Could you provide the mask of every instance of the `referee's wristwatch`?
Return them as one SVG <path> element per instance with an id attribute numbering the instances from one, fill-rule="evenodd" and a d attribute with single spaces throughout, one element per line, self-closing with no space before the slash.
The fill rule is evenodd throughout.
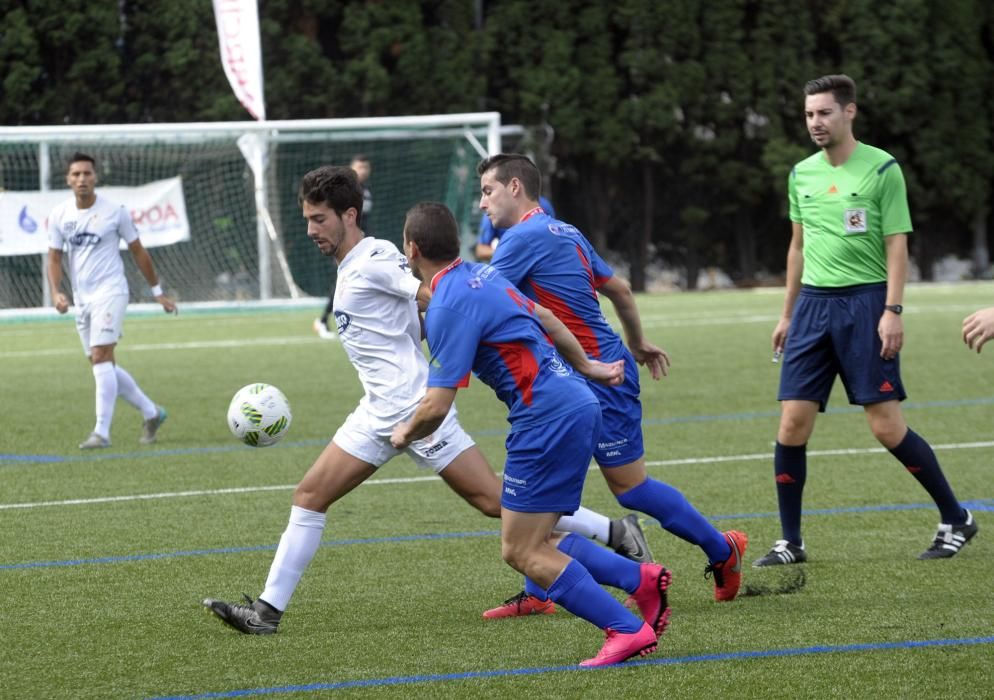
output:
<path id="1" fill-rule="evenodd" d="M 898 315 L 901 315 L 903 311 L 903 306 L 900 304 L 895 304 L 893 305 L 885 305 L 884 309 Z"/>

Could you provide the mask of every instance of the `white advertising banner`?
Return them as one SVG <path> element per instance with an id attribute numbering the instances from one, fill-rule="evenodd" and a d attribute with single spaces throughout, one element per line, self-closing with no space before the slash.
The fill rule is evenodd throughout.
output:
<path id="1" fill-rule="evenodd" d="M 212 0 L 219 39 L 221 59 L 225 74 L 238 100 L 256 120 L 262 121 L 266 120 L 263 87 L 263 78 L 257 0 Z"/>
<path id="2" fill-rule="evenodd" d="M 181 178 L 176 177 L 135 187 L 110 186 L 97 188 L 97 194 L 126 207 L 129 211 L 145 248 L 162 246 L 191 239 Z M 47 217 L 55 206 L 73 196 L 70 190 L 50 191 L 0 191 L 0 256 L 43 254 L 48 250 Z M 122 248 L 126 247 L 122 239 Z"/>

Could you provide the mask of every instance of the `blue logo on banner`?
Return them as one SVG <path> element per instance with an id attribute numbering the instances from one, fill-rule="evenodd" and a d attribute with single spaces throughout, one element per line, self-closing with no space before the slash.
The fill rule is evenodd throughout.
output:
<path id="1" fill-rule="evenodd" d="M 32 234 L 36 232 L 38 228 L 37 222 L 29 215 L 27 206 L 25 205 L 22 209 L 19 215 L 19 220 L 18 222 L 21 229 L 27 233 Z"/>

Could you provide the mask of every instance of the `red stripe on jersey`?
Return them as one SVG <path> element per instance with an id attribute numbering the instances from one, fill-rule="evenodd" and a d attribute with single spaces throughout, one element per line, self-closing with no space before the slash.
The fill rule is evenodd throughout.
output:
<path id="1" fill-rule="evenodd" d="M 471 370 L 456 384 L 457 388 L 465 388 L 469 386 L 471 374 Z"/>
<path id="2" fill-rule="evenodd" d="M 556 317 L 564 324 L 577 339 L 588 356 L 597 359 L 601 354 L 598 340 L 593 330 L 570 308 L 566 302 L 554 294 L 538 286 L 533 280 L 528 280 L 535 293 L 539 304 L 553 312 Z"/>
<path id="3" fill-rule="evenodd" d="M 430 288 L 432 292 L 434 292 L 441 278 L 457 266 L 463 262 L 461 258 L 457 258 L 448 265 L 434 275 L 430 282 Z"/>
<path id="4" fill-rule="evenodd" d="M 577 244 L 576 249 L 582 264 L 587 271 L 590 278 L 593 291 L 604 285 L 612 277 L 608 276 L 596 276 L 593 271 L 589 260 L 584 253 L 581 247 Z M 594 298 L 597 299 L 596 291 L 594 291 Z"/>
<path id="5" fill-rule="evenodd" d="M 532 353 L 523 345 L 519 343 L 483 343 L 486 345 L 496 348 L 512 376 L 525 404 L 530 406 L 532 402 L 532 387 L 539 371 L 538 364 Z"/>
<path id="6" fill-rule="evenodd" d="M 596 288 L 595 277 L 589 260 L 579 245 L 576 245 L 576 250 L 581 263 L 587 272 L 590 279 L 592 289 Z"/>
<path id="7" fill-rule="evenodd" d="M 534 208 L 522 216 L 518 223 L 524 222 L 533 216 L 539 214 L 543 214 L 545 213 L 544 209 L 540 206 Z"/>

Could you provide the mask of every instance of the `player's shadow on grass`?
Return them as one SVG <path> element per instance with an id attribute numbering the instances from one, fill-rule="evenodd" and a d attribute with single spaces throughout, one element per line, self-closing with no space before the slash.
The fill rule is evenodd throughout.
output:
<path id="1" fill-rule="evenodd" d="M 781 579 L 777 585 L 765 585 L 749 583 L 744 583 L 738 597 L 778 595 L 784 595 L 796 593 L 803 589 L 806 581 L 804 567 L 785 567 L 781 575 Z"/>

